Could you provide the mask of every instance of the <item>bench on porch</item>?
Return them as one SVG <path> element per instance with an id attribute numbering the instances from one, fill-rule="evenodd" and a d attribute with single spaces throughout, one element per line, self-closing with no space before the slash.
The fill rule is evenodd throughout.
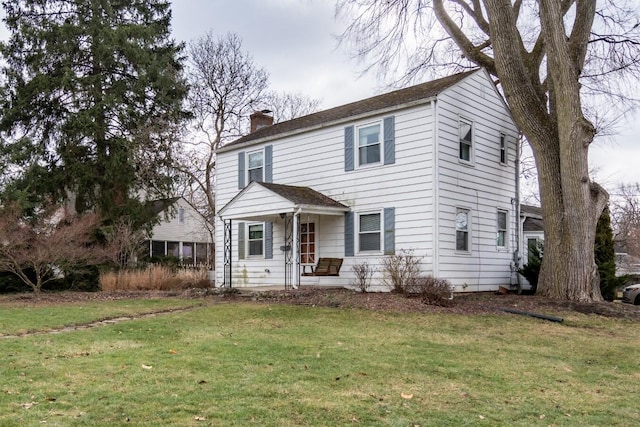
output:
<path id="1" fill-rule="evenodd" d="M 309 274 L 305 273 L 304 275 L 320 276 L 339 276 L 340 269 L 343 262 L 343 258 L 319 258 L 316 266 L 311 266 L 313 272 Z"/>

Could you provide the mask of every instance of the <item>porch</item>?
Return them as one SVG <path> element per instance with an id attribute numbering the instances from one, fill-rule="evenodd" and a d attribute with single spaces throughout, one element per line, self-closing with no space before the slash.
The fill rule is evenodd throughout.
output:
<path id="1" fill-rule="evenodd" d="M 334 263 L 325 271 L 326 266 L 318 265 L 320 259 L 344 259 L 344 216 L 350 211 L 349 207 L 310 188 L 259 182 L 251 182 L 217 213 L 224 229 L 222 268 L 222 286 L 228 287 L 239 286 L 245 287 L 282 285 L 286 289 L 296 288 L 302 285 L 318 285 L 328 280 L 320 278 L 329 274 L 339 277 L 340 267 Z"/>

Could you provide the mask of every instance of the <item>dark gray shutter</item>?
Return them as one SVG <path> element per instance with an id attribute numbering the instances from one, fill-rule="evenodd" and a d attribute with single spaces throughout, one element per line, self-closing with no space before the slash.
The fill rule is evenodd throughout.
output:
<path id="1" fill-rule="evenodd" d="M 243 151 L 238 153 L 238 188 L 242 190 L 245 186 L 245 152 Z"/>
<path id="2" fill-rule="evenodd" d="M 245 259 L 245 253 L 246 255 L 245 246 L 245 223 L 243 222 L 239 222 L 238 225 L 238 259 Z"/>
<path id="3" fill-rule="evenodd" d="M 345 215 L 344 233 L 345 249 L 345 256 L 354 256 L 354 212 L 346 212 Z"/>
<path id="4" fill-rule="evenodd" d="M 384 208 L 384 255 L 395 255 L 395 208 Z"/>
<path id="5" fill-rule="evenodd" d="M 395 164 L 395 116 L 391 116 L 384 118 L 384 164 Z"/>
<path id="6" fill-rule="evenodd" d="M 344 139 L 345 159 L 345 171 L 354 171 L 354 126 L 347 126 L 344 130 Z"/>
<path id="7" fill-rule="evenodd" d="M 273 160 L 273 145 L 267 145 L 264 149 L 264 165 L 265 169 L 264 182 L 270 183 L 273 182 L 273 172 L 272 168 Z"/>
<path id="8" fill-rule="evenodd" d="M 265 259 L 273 259 L 273 222 L 264 222 L 265 236 Z"/>

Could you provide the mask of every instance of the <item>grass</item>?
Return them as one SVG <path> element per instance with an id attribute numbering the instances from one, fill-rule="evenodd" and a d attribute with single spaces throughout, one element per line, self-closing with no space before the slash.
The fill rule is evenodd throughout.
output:
<path id="1" fill-rule="evenodd" d="M 515 316 L 414 315 L 273 305 L 224 304 L 59 334 L 2 339 L 3 363 L 0 367 L 0 426 L 58 425 L 63 426 L 165 425 L 194 426 L 325 426 L 348 425 L 385 426 L 532 426 L 639 425 L 640 415 L 635 397 L 640 393 L 640 344 L 634 323 L 579 315 L 570 316 L 563 325 Z M 1 309 L 0 324 L 8 324 L 6 311 Z M 43 317 L 41 328 L 49 327 Z M 119 302 L 101 303 L 108 307 Z"/>
<path id="2" fill-rule="evenodd" d="M 4 335 L 19 335 L 36 331 L 50 331 L 78 325 L 83 325 L 101 320 L 122 317 L 128 317 L 161 311 L 173 310 L 201 305 L 203 301 L 174 298 L 158 298 L 156 299 L 123 299 L 106 302 L 102 301 L 81 302 L 75 303 L 34 305 L 24 302 L 19 305 L 15 303 L 8 304 L 0 302 L 0 338 Z"/>

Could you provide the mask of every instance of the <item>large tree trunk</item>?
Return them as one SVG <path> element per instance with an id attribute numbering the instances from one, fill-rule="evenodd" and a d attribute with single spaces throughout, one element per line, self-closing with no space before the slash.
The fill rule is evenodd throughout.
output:
<path id="1" fill-rule="evenodd" d="M 510 0 L 485 0 L 489 17 L 496 70 L 516 122 L 532 146 L 537 165 L 545 231 L 544 253 L 537 293 L 554 298 L 578 301 L 601 300 L 598 272 L 594 256 L 595 231 L 598 218 L 607 201 L 607 193 L 598 185 L 590 181 L 588 171 L 588 148 L 594 137 L 594 128 L 583 116 L 580 97 L 579 75 L 585 52 L 572 46 L 586 43 L 595 9 L 595 0 L 584 0 L 577 5 L 579 14 L 570 37 L 566 37 L 561 2 L 554 0 L 539 0 L 548 69 L 545 83 L 541 83 L 537 74 L 539 64 L 526 62 L 532 60 L 521 44 L 514 42 L 520 40 Z"/>

